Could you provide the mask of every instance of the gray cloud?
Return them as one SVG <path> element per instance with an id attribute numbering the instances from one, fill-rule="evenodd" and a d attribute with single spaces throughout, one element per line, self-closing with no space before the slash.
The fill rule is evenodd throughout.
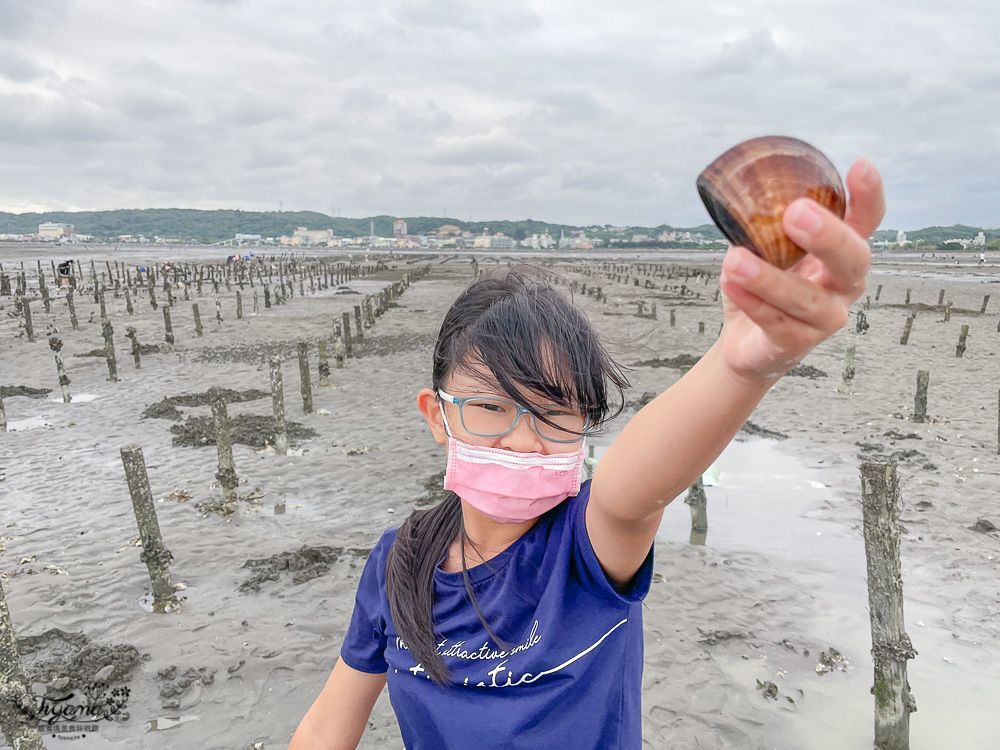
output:
<path id="1" fill-rule="evenodd" d="M 990 54 L 1000 23 L 988 0 L 956 0 L 952 3 L 855 0 L 788 10 L 787 0 L 682 4 L 635 0 L 626 9 L 592 0 L 517 0 L 494 4 L 457 0 L 349 0 L 329 5 L 190 0 L 167 4 L 122 4 L 116 0 L 0 0 L 0 155 L 7 179 L 0 187 L 0 209 L 172 206 L 304 209 L 406 215 L 450 213 L 461 218 L 538 218 L 570 223 L 695 224 L 707 219 L 692 185 L 704 164 L 738 140 L 765 133 L 786 133 L 813 141 L 844 171 L 858 154 L 868 155 L 884 171 L 889 199 L 887 225 L 907 227 L 951 223 L 998 224 L 989 165 L 1000 157 L 1000 61 Z"/>

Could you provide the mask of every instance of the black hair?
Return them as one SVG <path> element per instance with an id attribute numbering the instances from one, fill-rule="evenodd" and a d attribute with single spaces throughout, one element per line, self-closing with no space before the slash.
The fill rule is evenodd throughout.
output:
<path id="1" fill-rule="evenodd" d="M 607 353 L 585 315 L 552 287 L 532 277 L 524 267 L 517 267 L 497 276 L 485 276 L 472 283 L 456 300 L 445 315 L 434 350 L 432 386 L 436 393 L 454 371 L 473 375 L 528 409 L 538 419 L 546 419 L 526 397 L 533 394 L 556 404 L 581 409 L 587 416 L 592 430 L 620 414 L 628 382 L 622 370 Z M 398 530 L 387 560 L 386 589 L 394 626 L 416 662 L 439 684 L 446 684 L 449 674 L 437 649 L 436 631 L 432 615 L 435 569 L 456 537 L 461 539 L 463 573 L 468 596 L 490 637 L 500 643 L 483 617 L 468 577 L 464 550 L 467 542 L 459 497 L 453 492 L 434 508 L 414 511 Z M 615 399 L 609 399 L 609 387 L 615 389 Z"/>

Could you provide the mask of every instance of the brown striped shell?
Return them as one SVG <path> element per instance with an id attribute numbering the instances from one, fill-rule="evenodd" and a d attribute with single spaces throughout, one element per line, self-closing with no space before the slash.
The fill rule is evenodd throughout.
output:
<path id="1" fill-rule="evenodd" d="M 836 168 L 826 156 L 809 144 L 797 139 L 781 136 L 765 136 L 743 142 L 726 151 L 703 170 L 697 181 L 698 191 L 715 224 L 733 244 L 744 246 L 779 268 L 788 268 L 806 253 L 783 232 L 781 220 L 786 207 L 797 198 L 810 197 L 842 219 L 846 213 L 846 199 L 844 187 Z"/>

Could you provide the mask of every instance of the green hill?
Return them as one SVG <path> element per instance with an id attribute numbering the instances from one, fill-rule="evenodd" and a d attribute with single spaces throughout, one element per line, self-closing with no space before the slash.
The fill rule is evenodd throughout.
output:
<path id="1" fill-rule="evenodd" d="M 555 236 L 584 228 L 529 219 L 516 221 L 506 220 L 467 222 L 452 218 L 428 217 L 400 217 L 384 215 L 356 219 L 335 217 L 315 212 L 256 212 L 233 210 L 158 209 L 125 209 L 110 211 L 26 213 L 22 214 L 0 213 L 0 233 L 36 233 L 39 223 L 50 222 L 73 224 L 78 234 L 91 235 L 99 240 L 114 240 L 123 235 L 143 235 L 150 239 L 161 237 L 185 241 L 216 242 L 234 237 L 237 233 L 258 234 L 265 238 L 289 235 L 298 227 L 313 229 L 332 229 L 335 235 L 349 237 L 368 236 L 372 221 L 376 236 L 392 236 L 395 219 L 403 218 L 411 235 L 431 232 L 448 223 L 476 235 L 487 229 L 492 233 L 501 232 L 516 239 L 546 231 Z M 655 235 L 669 226 L 663 225 L 657 227 L 628 227 L 623 236 L 639 233 Z M 681 231 L 700 232 L 709 238 L 722 238 L 713 225 L 677 229 Z M 611 225 L 599 227 L 588 225 L 588 236 L 615 236 L 607 230 Z"/>

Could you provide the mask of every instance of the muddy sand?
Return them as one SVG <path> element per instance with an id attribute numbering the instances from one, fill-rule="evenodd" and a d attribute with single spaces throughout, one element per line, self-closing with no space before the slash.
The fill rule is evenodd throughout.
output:
<path id="1" fill-rule="evenodd" d="M 130 317 L 123 299 L 106 299 L 118 354 L 119 382 L 110 382 L 103 358 L 84 356 L 103 345 L 97 305 L 83 293 L 76 300 L 80 329 L 72 331 L 64 296 L 54 296 L 50 315 L 37 298 L 31 306 L 38 342 L 28 343 L 10 297 L 0 297 L 0 385 L 10 431 L 0 434 L 0 577 L 36 695 L 100 689 L 117 714 L 86 735 L 46 735 L 47 747 L 283 748 L 334 666 L 366 554 L 386 527 L 398 525 L 411 509 L 438 502 L 445 457 L 414 406 L 415 392 L 430 380 L 430 350 L 444 310 L 473 275 L 468 257 L 397 257 L 386 270 L 345 284 L 360 295 L 375 293 L 420 265 L 431 266 L 369 330 L 341 369 L 332 369 L 329 387 L 318 387 L 316 342 L 332 336 L 332 325 L 361 298 L 322 289 L 255 314 L 245 290 L 243 320 L 236 320 L 234 291 L 222 290 L 223 324 L 216 323 L 209 293 L 200 299 L 205 336 L 196 338 L 191 308 L 174 289 L 174 350 L 148 351 L 134 370 L 124 327 L 135 326 L 142 345 L 164 345 L 163 315 L 140 296 Z M 656 547 L 655 577 L 645 613 L 644 746 L 651 748 L 839 748 L 869 746 L 872 729 L 871 662 L 858 465 L 866 457 L 892 457 L 898 462 L 904 507 L 902 551 L 907 630 L 919 655 L 908 667 L 918 711 L 910 720 L 914 750 L 982 748 L 995 744 L 991 713 L 1000 697 L 1000 533 L 998 437 L 1000 270 L 914 259 L 876 262 L 869 280 L 868 330 L 857 334 L 855 322 L 810 354 L 799 377 L 786 377 L 775 387 L 707 477 L 709 527 L 706 544 L 689 543 L 689 509 L 680 500 L 669 506 Z M 597 276 L 597 262 L 546 262 L 567 280 L 601 286 L 608 302 L 574 294 L 632 380 L 626 416 L 675 381 L 709 347 L 722 322 L 714 281 L 651 279 L 656 289 Z M 182 611 L 155 615 L 119 451 L 133 442 L 142 446 L 162 531 Z M 229 415 L 241 428 L 233 449 L 240 482 L 237 503 L 223 504 L 206 393 L 213 387 L 232 390 Z M 271 449 L 268 356 L 281 354 L 293 451 L 281 457 Z M 360 747 L 398 749 L 402 745 L 386 695 L 381 696 Z M 295 347 L 309 341 L 315 413 L 302 414 Z M 58 330 L 73 401 L 63 405 L 45 329 Z M 928 422 L 912 421 L 917 370 L 929 370 Z M 39 254 L 4 249 L 0 255 L 7 273 L 23 260 L 31 281 Z M 655 262 L 718 272 L 712 260 L 666 255 Z M 840 378 L 848 345 L 856 346 L 856 376 L 846 388 Z M 962 325 L 969 325 L 967 349 L 961 359 L 954 354 Z M 906 316 L 916 313 L 907 345 L 900 344 Z M 508 261 L 479 255 L 485 272 Z M 937 300 L 953 303 L 948 323 Z"/>

